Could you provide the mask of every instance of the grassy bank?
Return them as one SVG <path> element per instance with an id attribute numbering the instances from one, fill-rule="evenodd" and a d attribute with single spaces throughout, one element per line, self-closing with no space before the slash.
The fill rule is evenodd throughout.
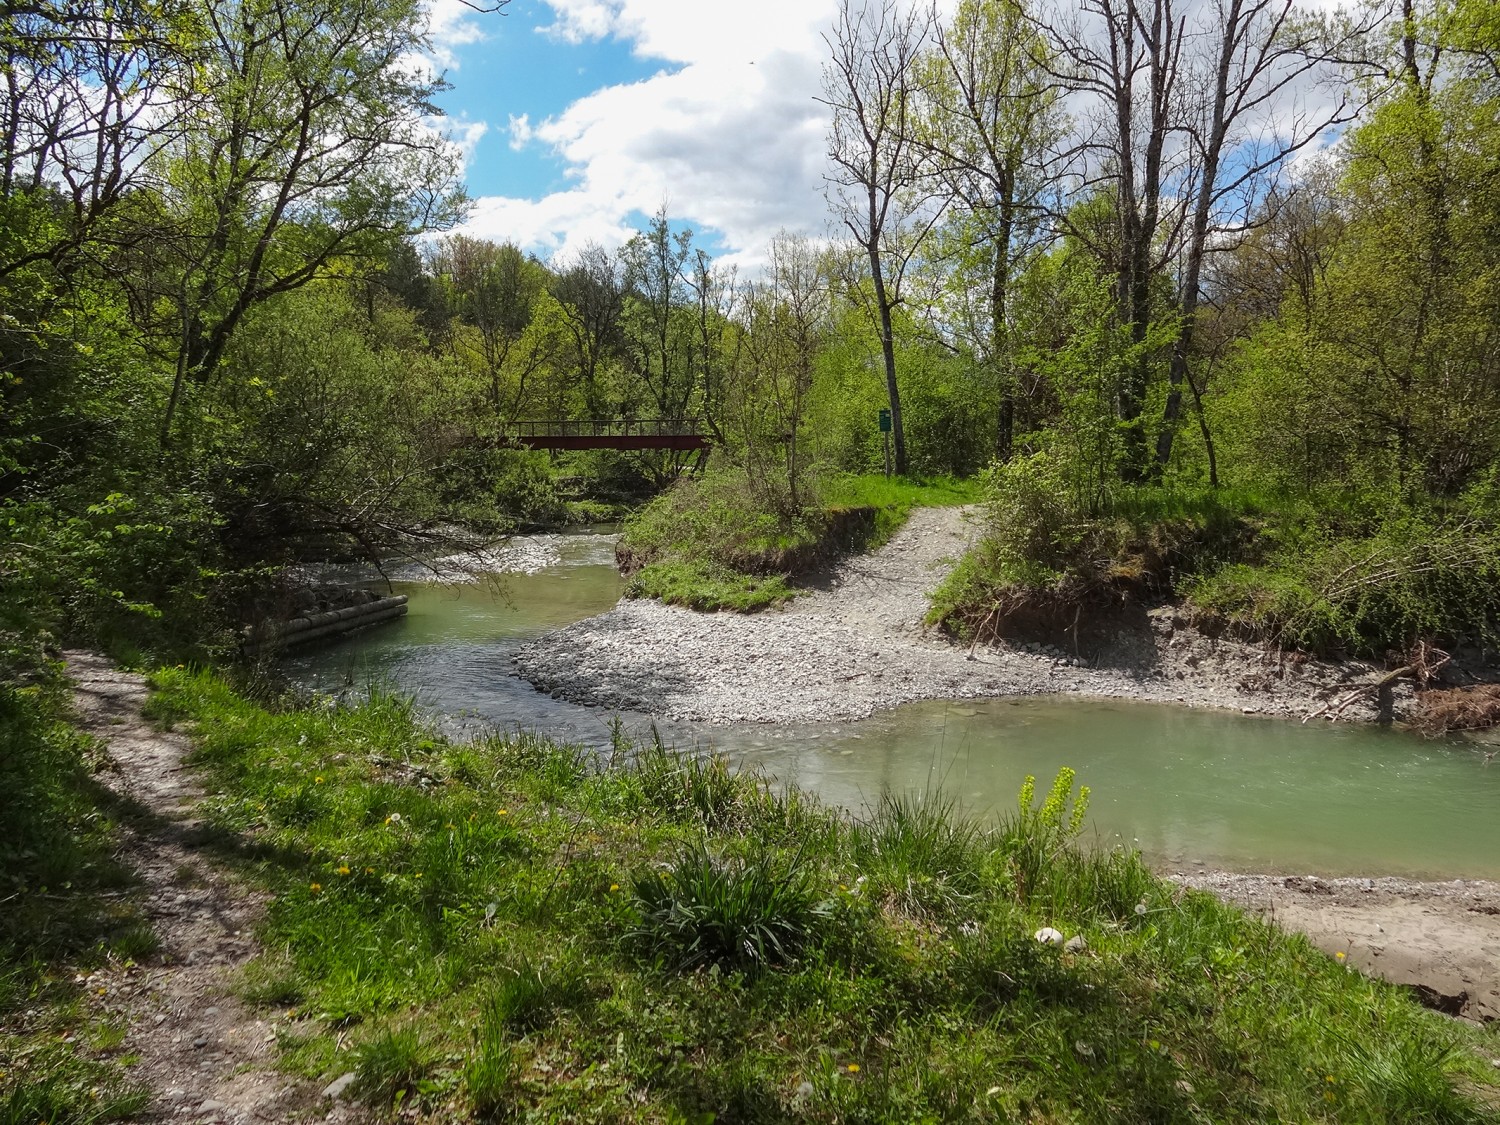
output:
<path id="1" fill-rule="evenodd" d="M 829 1121 L 1483 1121 L 1478 1088 L 1495 1074 L 1473 1047 L 1494 1051 L 1493 1037 L 1449 1021 L 1244 914 L 1155 880 L 1132 855 L 1079 850 L 1080 798 L 1066 773 L 1047 796 L 1026 793 L 1005 824 L 984 829 L 937 801 L 892 797 L 855 822 L 714 763 L 680 759 L 655 746 L 607 764 L 531 735 L 452 746 L 424 731 L 403 701 L 383 696 L 358 709 L 270 710 L 244 700 L 211 674 L 161 672 L 151 710 L 159 721 L 191 725 L 213 788 L 211 819 L 260 843 L 254 875 L 276 895 L 262 938 L 267 951 L 242 986 L 277 1022 L 285 1066 L 323 1079 L 354 1071 L 361 1095 L 377 1105 L 419 1107 L 440 1120 Z M 1067 949 L 1035 940 L 1043 925 L 1081 940 Z"/>
<path id="2" fill-rule="evenodd" d="M 973 484 L 945 479 L 928 482 L 869 476 L 835 476 L 814 490 L 819 497 L 794 511 L 774 511 L 762 505 L 744 477 L 727 469 L 700 479 L 685 479 L 650 503 L 623 526 L 619 549 L 623 567 L 632 575 L 628 596 L 653 598 L 706 611 L 725 609 L 748 612 L 784 603 L 797 595 L 796 578 L 847 551 L 875 547 L 888 540 L 914 507 L 968 503 L 978 495 Z"/>
<path id="3" fill-rule="evenodd" d="M 1180 600 L 1203 626 L 1317 655 L 1384 657 L 1388 651 L 1408 652 L 1419 642 L 1494 644 L 1500 637 L 1500 531 L 1492 498 L 1475 493 L 1441 508 L 1395 504 L 1387 497 L 1340 494 L 1298 496 L 1176 486 L 1116 486 L 1110 493 L 1081 496 L 1044 455 L 989 469 L 983 481 L 985 519 L 978 543 L 935 594 L 931 618 L 963 637 L 1027 636 L 1060 632 L 1083 616 L 1085 624 L 1125 605 Z"/>
<path id="4" fill-rule="evenodd" d="M 156 945 L 148 925 L 131 900 L 132 876 L 115 859 L 117 808 L 92 778 L 101 761 L 94 745 L 71 726 L 68 686 L 54 667 L 29 677 L 29 683 L 0 682 L 0 1125 L 103 1121 L 127 1118 L 145 1105 L 145 1096 L 129 1079 L 130 1057 L 119 1053 L 124 1028 L 84 999 L 93 969 L 121 966 L 150 952 Z"/>

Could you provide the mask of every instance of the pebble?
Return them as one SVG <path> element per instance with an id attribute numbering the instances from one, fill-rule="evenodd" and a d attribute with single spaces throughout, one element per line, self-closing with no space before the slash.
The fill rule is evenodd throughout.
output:
<path id="1" fill-rule="evenodd" d="M 200 1050 L 206 1047 L 209 1041 L 206 1037 L 200 1037 L 193 1040 L 192 1045 L 195 1050 Z"/>
<path id="2" fill-rule="evenodd" d="M 356 1080 L 356 1072 L 346 1072 L 328 1085 L 322 1092 L 324 1097 L 336 1100 L 342 1099 L 346 1093 Z"/>

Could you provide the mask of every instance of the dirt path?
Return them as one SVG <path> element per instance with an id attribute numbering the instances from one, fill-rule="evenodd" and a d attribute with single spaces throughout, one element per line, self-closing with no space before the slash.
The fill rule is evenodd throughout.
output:
<path id="1" fill-rule="evenodd" d="M 1107 644 L 1104 655 L 1037 646 L 988 645 L 973 653 L 922 626 L 929 595 L 974 538 L 970 508 L 918 508 L 888 544 L 872 554 L 848 559 L 786 609 L 749 615 L 700 613 L 647 600 L 622 601 L 615 609 L 539 638 L 515 657 L 519 674 L 559 698 L 612 710 L 636 711 L 677 719 L 717 722 L 789 722 L 857 719 L 917 699 L 1056 694 L 1171 702 L 1257 713 L 1299 716 L 1372 676 L 1370 665 L 1282 661 L 1259 646 L 1209 638 L 1182 626 L 1169 609 L 1146 614 Z M 1347 710 L 1345 718 L 1360 718 L 1363 702 Z"/>
<path id="2" fill-rule="evenodd" d="M 253 932 L 265 906 L 265 897 L 226 871 L 216 854 L 224 848 L 194 815 L 203 793 L 182 764 L 191 747 L 184 736 L 156 731 L 140 715 L 148 690 L 142 677 L 118 670 L 97 653 L 69 652 L 66 657 L 82 728 L 106 741 L 113 768 L 100 779 L 133 810 L 123 823 L 122 859 L 135 869 L 145 887 L 143 908 L 161 943 L 158 951 L 133 968 L 102 970 L 89 979 L 88 992 L 129 1026 L 123 1050 L 141 1057 L 130 1073 L 154 1093 L 143 1121 L 221 1123 L 363 1120 L 354 1108 L 325 1098 L 318 1086 L 293 1080 L 274 1069 L 277 1022 L 258 1017 L 231 992 L 237 971 L 259 951 Z"/>

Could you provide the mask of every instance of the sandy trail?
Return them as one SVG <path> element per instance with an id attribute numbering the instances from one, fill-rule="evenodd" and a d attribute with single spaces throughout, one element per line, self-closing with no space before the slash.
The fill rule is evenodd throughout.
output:
<path id="1" fill-rule="evenodd" d="M 267 903 L 264 895 L 226 871 L 221 858 L 234 842 L 216 838 L 194 814 L 204 794 L 182 763 L 192 747 L 184 736 L 155 730 L 140 714 L 149 690 L 142 676 L 117 670 L 97 653 L 66 653 L 81 728 L 105 741 L 113 769 L 100 778 L 126 805 L 121 858 L 136 871 L 143 884 L 143 908 L 160 942 L 160 949 L 132 968 L 110 967 L 91 976 L 87 992 L 129 1026 L 123 1050 L 141 1057 L 130 1074 L 152 1091 L 152 1102 L 141 1119 L 148 1122 L 189 1121 L 227 1125 L 310 1120 L 363 1121 L 364 1114 L 343 1102 L 332 1105 L 316 1086 L 275 1071 L 275 1042 L 280 1022 L 255 1015 L 231 991 L 238 970 L 260 951 L 253 933 Z"/>

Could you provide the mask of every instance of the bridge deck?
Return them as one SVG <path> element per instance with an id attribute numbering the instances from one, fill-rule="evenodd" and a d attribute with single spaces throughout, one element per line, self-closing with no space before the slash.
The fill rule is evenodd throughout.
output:
<path id="1" fill-rule="evenodd" d="M 512 443 L 535 449 L 573 450 L 594 449 L 638 450 L 646 449 L 699 450 L 709 448 L 710 438 L 700 432 L 698 419 L 597 420 L 532 420 L 511 422 L 505 426 L 504 437 Z"/>

